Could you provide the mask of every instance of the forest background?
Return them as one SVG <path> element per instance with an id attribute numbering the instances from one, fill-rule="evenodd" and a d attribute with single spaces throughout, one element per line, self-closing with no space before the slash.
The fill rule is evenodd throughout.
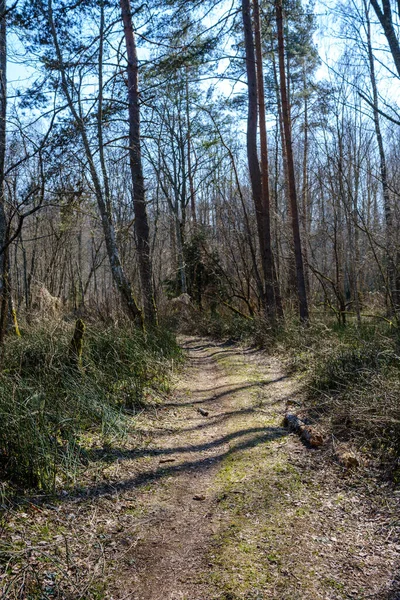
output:
<path id="1" fill-rule="evenodd" d="M 168 385 L 167 371 L 181 356 L 170 329 L 250 340 L 269 350 L 279 349 L 309 380 L 310 397 L 318 414 L 329 412 L 332 432 L 355 436 L 392 461 L 398 436 L 398 334 L 400 299 L 398 84 L 400 74 L 399 5 L 388 0 L 304 3 L 299 0 L 223 2 L 156 1 L 150 5 L 122 0 L 54 0 L 8 3 L 0 3 L 0 275 L 1 411 L 6 424 L 0 435 L 1 461 L 5 477 L 30 485 L 55 486 L 82 457 L 76 435 L 100 424 L 104 435 L 116 435 L 124 412 L 134 411 L 150 396 Z"/>

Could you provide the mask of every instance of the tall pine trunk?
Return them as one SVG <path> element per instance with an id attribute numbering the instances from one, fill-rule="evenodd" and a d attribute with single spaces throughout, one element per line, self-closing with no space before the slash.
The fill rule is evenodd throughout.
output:
<path id="1" fill-rule="evenodd" d="M 128 96 L 129 112 L 129 145 L 130 165 L 133 188 L 133 203 L 135 218 L 135 231 L 137 240 L 139 263 L 139 268 L 142 290 L 145 319 L 149 324 L 156 324 L 157 318 L 154 295 L 149 227 L 146 207 L 140 138 L 140 113 L 138 79 L 138 61 L 135 37 L 133 27 L 130 0 L 120 0 L 120 4 L 122 16 L 127 54 Z"/>
<path id="2" fill-rule="evenodd" d="M 254 30 L 256 65 L 259 118 L 260 140 L 261 159 L 262 209 L 261 219 L 262 219 L 264 238 L 265 236 L 264 245 L 263 268 L 265 280 L 265 289 L 267 305 L 269 308 L 269 314 L 274 321 L 276 312 L 282 317 L 282 307 L 278 283 L 275 270 L 272 249 L 271 237 L 270 196 L 268 148 L 265 110 L 265 99 L 261 34 L 260 13 L 258 0 L 253 0 L 253 8 Z"/>
<path id="3" fill-rule="evenodd" d="M 57 67 L 61 77 L 61 87 L 69 109 L 75 121 L 84 149 L 99 211 L 113 280 L 120 295 L 124 308 L 131 319 L 143 326 L 142 312 L 137 305 L 130 282 L 127 277 L 121 262 L 120 255 L 116 239 L 116 234 L 110 211 L 110 199 L 102 185 L 100 176 L 97 170 L 85 122 L 75 105 L 68 78 L 54 18 L 52 0 L 47 1 L 47 16 L 58 63 Z"/>
<path id="4" fill-rule="evenodd" d="M 309 316 L 304 270 L 299 221 L 295 174 L 292 143 L 291 126 L 290 108 L 288 100 L 285 67 L 285 52 L 283 28 L 283 21 L 282 0 L 276 0 L 276 17 L 278 40 L 278 51 L 280 84 L 282 111 L 286 151 L 288 174 L 288 183 L 292 226 L 296 269 L 297 295 L 298 293 L 300 319 L 304 322 L 308 320 Z"/>
<path id="5" fill-rule="evenodd" d="M 269 216 L 269 210 L 266 210 L 266 198 L 269 205 L 268 173 L 266 173 L 266 185 L 263 191 L 262 179 L 257 149 L 258 100 L 258 91 L 254 42 L 250 2 L 249 0 L 242 0 L 242 15 L 244 31 L 248 93 L 247 143 L 247 153 L 252 193 L 255 209 L 262 267 L 264 278 L 264 286 L 262 303 L 265 314 L 268 318 L 273 320 L 275 316 L 275 302 L 273 286 L 273 277 Z"/>

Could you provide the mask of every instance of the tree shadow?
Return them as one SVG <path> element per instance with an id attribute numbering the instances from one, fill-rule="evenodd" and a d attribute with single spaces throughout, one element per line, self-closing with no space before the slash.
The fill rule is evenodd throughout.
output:
<path id="1" fill-rule="evenodd" d="M 129 460 L 137 458 L 150 457 L 164 457 L 171 456 L 175 454 L 190 453 L 208 451 L 223 445 L 241 437 L 256 433 L 261 433 L 273 428 L 255 427 L 236 431 L 216 439 L 198 444 L 189 444 L 185 446 L 176 446 L 169 448 L 145 448 L 123 449 L 119 448 L 111 449 L 98 449 L 88 450 L 86 454 L 89 460 L 94 461 L 100 459 L 111 462 L 118 460 Z"/>
<path id="2" fill-rule="evenodd" d="M 258 381 L 258 382 L 236 387 L 230 388 L 224 391 L 214 395 L 210 397 L 199 400 L 194 400 L 186 402 L 168 402 L 164 403 L 163 408 L 175 408 L 201 404 L 217 400 L 225 396 L 235 394 L 241 391 L 253 388 L 262 387 L 276 383 L 287 379 L 287 376 L 282 376 L 273 380 Z M 214 388 L 206 390 L 196 390 L 192 393 L 197 394 L 205 392 L 203 391 L 209 392 Z M 229 387 L 227 386 L 220 386 L 223 387 Z"/>
<path id="3" fill-rule="evenodd" d="M 131 478 L 115 483 L 103 483 L 83 488 L 75 488 L 67 494 L 59 494 L 52 497 L 61 502 L 68 502 L 96 498 L 106 495 L 115 495 L 130 490 L 139 488 L 147 484 L 161 480 L 166 477 L 176 476 L 192 470 L 205 471 L 219 464 L 226 458 L 237 452 L 255 447 L 260 444 L 270 442 L 288 435 L 288 431 L 280 427 L 261 427 L 259 428 L 251 428 L 232 433 L 207 443 L 190 446 L 161 449 L 150 449 L 134 450 L 126 452 L 120 451 L 119 459 L 130 459 L 148 456 L 159 457 L 167 457 L 177 453 L 207 451 L 223 446 L 239 437 L 250 436 L 249 438 L 238 443 L 226 450 L 222 449 L 218 454 L 180 463 L 176 465 L 160 466 L 140 473 Z M 43 496 L 39 498 L 31 497 L 30 502 L 42 502 L 47 500 Z"/>
<path id="4" fill-rule="evenodd" d="M 242 351 L 238 351 L 238 349 L 233 347 L 232 351 L 223 350 L 219 350 L 210 352 L 207 356 L 211 358 L 212 358 L 218 355 L 231 356 L 240 356 L 243 354 L 247 355 L 251 354 L 255 354 L 259 352 L 259 350 L 255 348 L 253 349 L 245 349 Z"/>
<path id="5" fill-rule="evenodd" d="M 195 345 L 192 345 L 191 342 L 185 342 L 180 346 L 185 350 L 197 350 L 201 351 L 204 350 L 218 346 L 217 344 L 207 343 L 199 343 Z"/>
<path id="6" fill-rule="evenodd" d="M 209 414 L 204 422 L 190 427 L 173 429 L 174 428 L 161 428 L 157 431 L 151 430 L 151 438 L 159 438 L 176 434 L 188 433 L 203 430 L 221 424 L 226 421 L 237 416 L 244 416 L 248 414 L 256 413 L 261 411 L 261 408 L 256 406 L 250 406 L 252 407 L 235 410 L 222 412 L 213 414 Z M 105 456 L 111 451 L 106 448 L 100 448 L 95 450 L 95 454 L 101 455 L 102 452 Z M 150 431 L 144 429 L 136 428 L 134 429 L 138 434 L 148 436 Z M 86 455 L 89 455 L 93 450 L 89 450 Z"/>

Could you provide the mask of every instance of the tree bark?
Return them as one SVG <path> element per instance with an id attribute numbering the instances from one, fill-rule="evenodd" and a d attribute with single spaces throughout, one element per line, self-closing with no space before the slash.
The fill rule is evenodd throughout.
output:
<path id="1" fill-rule="evenodd" d="M 293 412 L 292 404 L 288 403 L 285 414 L 284 423 L 290 430 L 298 434 L 301 439 L 306 443 L 312 447 L 319 447 L 323 445 L 323 437 L 321 433 L 311 426 L 304 423 L 295 412 Z"/>
<path id="2" fill-rule="evenodd" d="M 187 165 L 189 184 L 191 215 L 194 227 L 195 229 L 197 225 L 196 204 L 196 197 L 193 174 L 191 157 L 192 147 L 191 124 L 190 114 L 189 93 L 189 67 L 185 67 L 185 82 L 186 104 L 187 132 Z"/>
<path id="3" fill-rule="evenodd" d="M 302 215 L 303 237 L 303 252 L 304 262 L 306 266 L 305 277 L 307 294 L 309 297 L 310 291 L 310 286 L 309 273 L 307 269 L 308 261 L 309 228 L 308 191 L 308 152 L 309 148 L 308 133 L 309 124 L 308 119 L 308 104 L 307 81 L 307 77 L 305 59 L 303 59 L 303 77 L 304 109 L 304 122 L 303 155 L 303 171 L 302 194 Z"/>
<path id="4" fill-rule="evenodd" d="M 273 290 L 273 278 L 270 233 L 268 237 L 265 227 L 269 225 L 269 215 L 266 209 L 266 203 L 263 199 L 263 190 L 261 173 L 257 149 L 258 96 L 257 75 L 250 2 L 249 0 L 242 0 L 242 14 L 244 33 L 248 90 L 247 146 L 247 154 L 253 200 L 255 206 L 257 226 L 264 280 L 264 286 L 262 302 L 265 313 L 268 318 L 273 320 L 275 316 L 275 302 Z M 268 185 L 268 173 L 266 173 L 266 183 L 265 194 L 269 194 Z"/>
<path id="5" fill-rule="evenodd" d="M 7 76 L 6 70 L 7 64 L 7 35 L 6 12 L 6 0 L 0 0 L 0 247 L 5 249 L 0 255 L 0 345 L 3 345 L 8 321 L 14 329 L 17 335 L 19 335 L 19 331 L 15 309 L 12 303 L 9 267 L 9 225 L 7 218 L 5 207 L 5 168 L 6 146 Z"/>
<path id="6" fill-rule="evenodd" d="M 145 198 L 145 192 L 141 152 L 139 91 L 138 82 L 138 61 L 135 37 L 133 27 L 130 0 L 120 0 L 121 10 L 127 54 L 128 95 L 129 113 L 129 145 L 130 165 L 133 188 L 133 204 L 135 216 L 135 231 L 137 239 L 139 262 L 139 268 L 142 290 L 145 321 L 152 325 L 157 324 L 157 314 L 155 305 L 150 246 L 150 237 L 148 219 Z"/>
<path id="7" fill-rule="evenodd" d="M 285 134 L 284 130 L 282 106 L 281 101 L 280 88 L 275 57 L 274 49 L 272 46 L 272 64 L 275 88 L 277 106 L 279 130 L 281 142 L 281 146 L 283 167 L 283 172 L 284 194 L 287 210 L 285 228 L 291 228 L 290 204 L 288 167 L 286 149 Z M 289 249 L 288 270 L 286 285 L 287 289 L 287 295 L 289 298 L 292 294 L 296 294 L 297 287 L 296 280 L 293 240 L 289 240 Z M 275 173 L 279 173 L 277 169 Z"/>
<path id="8" fill-rule="evenodd" d="M 6 13 L 6 0 L 0 0 L 0 247 L 5 248 L 7 241 L 7 221 L 5 209 L 5 180 L 4 176 L 5 170 L 6 136 L 6 113 L 7 91 L 7 77 L 6 73 L 7 53 L 6 24 L 5 11 Z M 1 304 L 0 327 L 0 342 L 3 342 L 6 324 L 7 307 L 8 303 L 6 298 L 7 292 L 7 268 L 6 251 L 0 254 L 0 300 Z"/>
<path id="9" fill-rule="evenodd" d="M 297 294 L 298 294 L 300 318 L 303 322 L 307 321 L 309 317 L 307 297 L 304 273 L 304 268 L 300 233 L 298 209 L 295 175 L 291 132 L 290 109 L 287 94 L 285 67 L 285 52 L 283 28 L 283 21 L 282 0 L 276 0 L 276 17 L 278 40 L 278 53 L 279 63 L 280 85 L 282 109 L 288 171 L 288 182 L 292 225 L 296 268 Z"/>
<path id="10" fill-rule="evenodd" d="M 367 44 L 369 71 L 372 89 L 373 107 L 373 117 L 380 161 L 380 170 L 385 218 L 386 232 L 387 258 L 387 266 L 389 301 L 391 311 L 397 312 L 399 305 L 399 295 L 396 289 L 396 274 L 393 221 L 387 172 L 386 160 L 380 123 L 378 92 L 375 71 L 374 58 L 372 49 L 371 28 L 368 8 L 366 0 L 364 0 L 364 6 L 366 22 Z"/>
<path id="11" fill-rule="evenodd" d="M 255 49 L 257 82 L 257 89 L 259 116 L 260 139 L 261 161 L 261 179 L 262 187 L 261 216 L 263 228 L 264 240 L 263 273 L 264 271 L 266 300 L 271 319 L 274 320 L 279 306 L 282 313 L 278 284 L 274 267 L 271 238 L 270 197 L 268 148 L 265 110 L 265 100 L 262 47 L 259 3 L 258 0 L 253 0 L 253 10 Z"/>

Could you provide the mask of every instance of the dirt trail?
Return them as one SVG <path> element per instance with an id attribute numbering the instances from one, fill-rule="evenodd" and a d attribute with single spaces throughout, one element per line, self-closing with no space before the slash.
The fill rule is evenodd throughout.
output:
<path id="1" fill-rule="evenodd" d="M 134 587 L 134 597 L 141 600 L 162 600 L 183 598 L 202 599 L 207 597 L 206 586 L 199 579 L 199 573 L 208 568 L 206 550 L 213 533 L 211 518 L 214 497 L 212 485 L 221 456 L 229 450 L 229 441 L 225 439 L 223 426 L 221 422 L 229 405 L 229 397 L 224 394 L 229 388 L 223 375 L 210 354 L 210 346 L 197 340 L 184 344 L 189 354 L 190 366 L 183 381 L 177 389 L 174 400 L 166 403 L 168 435 L 158 440 L 158 448 L 161 452 L 160 468 L 170 460 L 173 465 L 174 478 L 152 494 L 151 500 L 153 507 L 160 506 L 160 518 L 143 534 L 136 547 L 138 571 Z M 208 412 L 208 418 L 200 414 L 197 409 Z"/>
<path id="2" fill-rule="evenodd" d="M 279 599 L 400 598 L 393 582 L 399 546 L 396 545 L 392 513 L 380 498 L 370 499 L 376 488 L 369 494 L 344 472 L 329 463 L 323 453 L 308 450 L 281 426 L 286 399 L 296 397 L 299 385 L 295 379 L 285 376 L 278 361 L 253 350 L 196 339 L 186 339 L 182 342 L 189 356 L 188 367 L 174 397 L 165 408 L 159 423 L 166 429 L 157 439 L 157 448 L 160 452 L 159 470 L 167 470 L 167 476 L 142 497 L 142 504 L 147 503 L 155 520 L 142 531 L 134 551 L 136 569 L 134 578 L 122 577 L 124 591 L 134 600 L 234 600 Z M 163 460 L 175 460 L 168 468 Z M 199 408 L 207 412 L 207 416 L 198 413 Z"/>
<path id="3" fill-rule="evenodd" d="M 124 447 L 99 448 L 79 489 L 54 502 L 28 505 L 21 511 L 11 512 L 6 529 L 16 552 L 10 554 L 9 566 L 14 578 L 4 598 L 59 598 L 79 600 L 290 600 L 391 600 L 400 599 L 400 589 L 396 577 L 400 546 L 398 539 L 398 497 L 366 470 L 352 475 L 333 462 L 327 450 L 310 451 L 281 426 L 286 399 L 299 396 L 299 382 L 293 377 L 285 376 L 278 361 L 257 351 L 197 338 L 182 339 L 189 360 L 175 391 L 151 416 L 146 410 L 136 419 L 136 437 Z M 44 580 L 38 596 L 25 594 L 29 581 Z"/>
<path id="4" fill-rule="evenodd" d="M 181 598 L 193 600 L 204 600 L 212 597 L 213 593 L 205 575 L 213 569 L 208 554 L 211 549 L 213 537 L 218 532 L 219 524 L 216 515 L 217 498 L 215 478 L 223 460 L 233 452 L 236 447 L 244 448 L 286 434 L 280 427 L 246 426 L 245 417 L 247 412 L 253 413 L 254 409 L 250 400 L 267 383 L 275 386 L 275 396 L 285 379 L 280 372 L 270 368 L 261 381 L 254 381 L 243 378 L 243 373 L 228 373 L 221 363 L 232 355 L 238 355 L 238 349 L 196 339 L 186 339 L 183 344 L 188 354 L 189 364 L 185 377 L 178 387 L 173 401 L 167 402 L 165 410 L 170 412 L 167 418 L 168 435 L 160 437 L 157 445 L 161 455 L 160 468 L 166 465 L 164 461 L 173 460 L 174 478 L 159 489 L 154 490 L 151 500 L 153 507 L 160 505 L 161 518 L 145 532 L 136 547 L 138 571 L 134 586 L 135 590 L 133 597 L 142 600 L 171 600 Z M 243 351 L 240 355 L 243 361 L 252 353 Z M 235 399 L 239 394 L 240 402 Z"/>

